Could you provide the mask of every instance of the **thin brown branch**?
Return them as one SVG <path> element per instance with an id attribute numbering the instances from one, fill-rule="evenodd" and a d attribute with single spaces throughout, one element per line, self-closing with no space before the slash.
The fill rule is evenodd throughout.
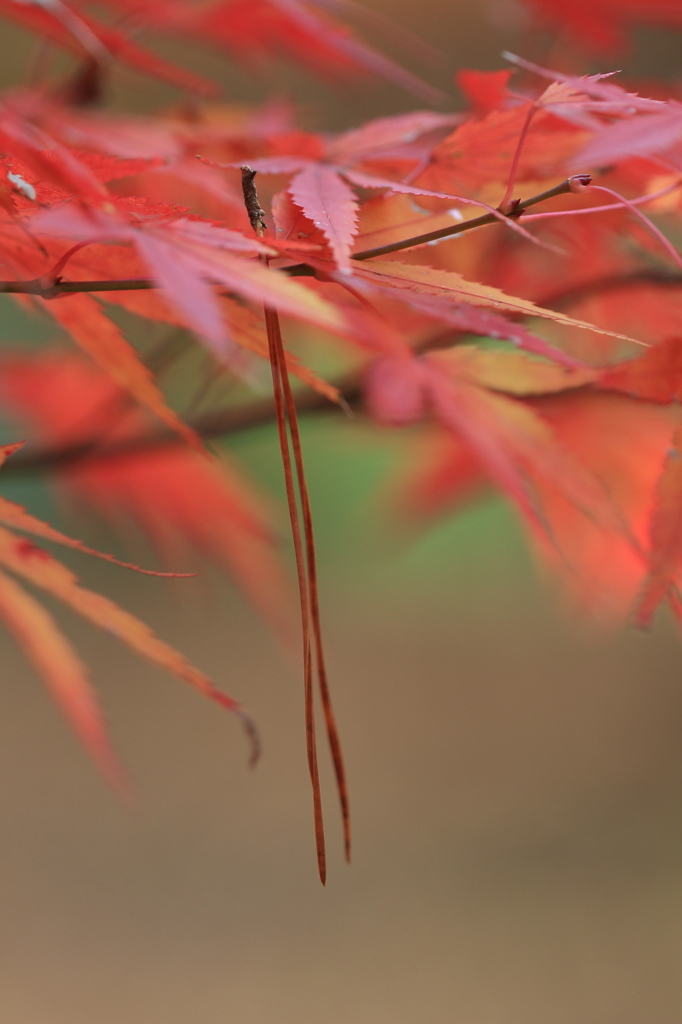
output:
<path id="1" fill-rule="evenodd" d="M 185 441 L 175 432 L 160 430 L 110 443 L 97 434 L 78 443 L 31 453 L 24 449 L 3 464 L 2 476 L 58 471 L 87 460 L 99 461 L 181 445 Z M 192 418 L 186 418 L 186 422 L 196 434 L 206 440 L 273 423 L 277 414 L 273 398 L 255 400 L 240 406 L 211 412 Z M 301 392 L 294 398 L 298 413 L 319 412 L 348 413 L 358 406 L 361 396 L 361 371 L 355 371 L 336 378 L 332 385 L 338 389 L 341 401 L 336 405 L 326 396 L 309 388 Z M 453 329 L 448 329 L 431 337 L 414 351 L 424 352 L 444 347 L 452 341 Z"/>
<path id="2" fill-rule="evenodd" d="M 105 442 L 98 434 L 72 445 L 43 449 L 32 453 L 25 450 L 5 462 L 2 469 L 3 476 L 62 470 L 87 460 L 100 461 L 172 447 L 185 443 L 175 432 L 159 430 L 121 441 Z M 275 419 L 275 405 L 272 399 L 260 399 L 238 407 L 205 414 L 188 421 L 197 434 L 206 440 L 273 423 Z M 314 412 L 341 411 L 339 406 L 332 404 L 328 398 L 314 391 L 307 391 L 296 398 L 298 412 Z M 353 373 L 335 382 L 349 406 L 356 404 L 360 394 L 359 377 Z"/>
<path id="3" fill-rule="evenodd" d="M 92 281 L 66 281 L 58 280 L 51 282 L 43 277 L 26 281 L 0 281 L 0 293 L 17 294 L 34 294 L 44 298 L 53 298 L 58 295 L 85 292 L 116 291 L 147 290 L 155 289 L 157 285 L 153 279 L 142 278 Z"/>
<path id="4" fill-rule="evenodd" d="M 45 276 L 27 281 L 0 281 L 0 293 L 17 294 L 33 294 L 47 299 L 70 293 L 142 290 L 154 289 L 158 287 L 154 279 L 148 278 L 90 281 L 75 281 L 51 280 Z M 441 229 L 405 239 L 383 246 L 352 254 L 352 259 L 362 261 L 456 235 L 473 229 L 500 221 L 501 212 L 497 211 Z M 571 193 L 573 179 L 591 179 L 589 175 L 574 175 L 553 188 L 524 200 L 516 201 L 504 216 L 518 219 L 526 209 L 557 196 Z M 315 276 L 317 270 L 303 263 L 281 268 L 281 272 L 289 276 Z M 258 206 L 261 216 L 263 211 Z"/>
<path id="5" fill-rule="evenodd" d="M 32 452 L 24 450 L 7 461 L 2 470 L 4 478 L 13 475 L 56 471 L 89 459 L 98 461 L 176 446 L 183 443 L 177 434 L 161 430 L 120 441 L 108 443 L 98 435 L 72 445 Z M 560 307 L 605 292 L 628 288 L 640 283 L 666 288 L 682 288 L 682 273 L 651 270 L 640 270 L 628 274 L 609 276 L 542 297 L 539 303 L 547 308 Z M 275 418 L 274 402 L 270 399 L 260 399 L 237 407 L 204 414 L 187 421 L 189 426 L 201 437 L 207 440 L 272 423 Z M 339 412 L 343 408 L 330 402 L 328 398 L 309 389 L 296 397 L 296 406 L 299 412 Z M 361 393 L 360 374 L 350 373 L 331 382 L 338 388 L 346 408 L 357 406 Z M 429 343 L 428 348 L 441 347 L 447 339 L 440 336 Z"/>
<path id="6" fill-rule="evenodd" d="M 295 555 L 300 599 L 304 672 L 304 698 L 306 745 L 313 800 L 315 841 L 319 875 L 322 885 L 326 885 L 326 851 L 317 746 L 314 699 L 312 648 L 312 625 L 313 611 L 310 585 L 312 572 L 309 560 L 309 553 L 312 542 L 309 508 L 306 516 L 307 494 L 296 411 L 290 389 L 278 314 L 265 306 L 265 313 L 273 381 L 276 417 Z M 298 506 L 300 499 L 303 524 Z"/>
<path id="7" fill-rule="evenodd" d="M 450 226 L 383 246 L 365 250 L 352 254 L 352 259 L 362 261 L 382 256 L 411 247 L 453 236 L 483 226 L 499 222 L 501 211 L 496 211 Z M 503 215 L 517 220 L 526 209 L 555 197 L 572 192 L 573 178 L 592 180 L 590 175 L 575 175 L 547 191 L 514 203 L 509 212 Z M 302 268 L 306 266 L 302 264 L 284 269 L 287 274 L 303 273 Z"/>
<path id="8" fill-rule="evenodd" d="M 298 421 L 298 414 L 290 382 L 278 312 L 265 304 L 264 310 L 273 388 L 275 411 L 295 555 L 300 599 L 304 670 L 304 695 L 306 744 L 313 799 L 315 843 L 320 882 L 326 884 L 327 862 L 315 721 L 314 679 L 317 675 L 340 799 L 343 819 L 346 856 L 350 856 L 350 824 L 345 774 L 339 738 L 327 683 L 319 607 L 314 533 Z M 245 164 L 242 168 L 242 185 L 245 203 L 250 222 L 257 236 L 262 237 L 265 229 L 264 212 L 260 206 L 255 182 L 256 172 Z M 269 258 L 264 255 L 259 258 L 267 267 Z M 313 666 L 313 648 L 315 652 L 315 670 Z"/>

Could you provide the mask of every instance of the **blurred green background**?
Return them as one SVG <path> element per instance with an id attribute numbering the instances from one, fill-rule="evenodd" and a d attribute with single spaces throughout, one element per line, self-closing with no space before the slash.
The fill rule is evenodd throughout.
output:
<path id="1" fill-rule="evenodd" d="M 304 440 L 319 546 L 323 612 L 332 681 L 350 777 L 355 849 L 353 867 L 344 866 L 330 777 L 325 765 L 331 875 L 326 891 L 317 882 L 303 735 L 301 682 L 237 592 L 205 564 L 198 581 L 165 581 L 128 575 L 118 568 L 72 559 L 82 578 L 142 616 L 253 711 L 263 732 L 265 756 L 255 772 L 248 771 L 243 737 L 231 718 L 72 618 L 57 612 L 93 669 L 118 750 L 140 790 L 135 806 L 123 806 L 106 790 L 12 642 L 1 635 L 3 708 L 0 724 L 1 905 L 0 1020 L 9 1024 L 571 1024 L 674 1024 L 682 994 L 682 645 L 665 620 L 650 634 L 597 635 L 564 614 L 554 592 L 538 578 L 511 510 L 493 498 L 413 539 L 387 528 L 376 492 L 399 462 L 403 435 L 332 417 L 307 417 Z M 451 71 L 456 66 L 500 67 L 497 52 L 530 39 L 514 6 L 424 3 L 417 6 L 374 4 L 447 52 Z M 287 73 L 286 88 L 305 104 L 310 122 L 331 127 L 415 105 L 386 86 L 340 95 L 298 73 Z M 278 491 L 279 473 L 274 432 L 262 427 L 224 442 L 262 486 Z M 9 481 L 2 492 L 108 550 L 114 541 L 86 516 L 64 521 L 40 480 Z M 676 74 L 679 34 L 642 31 L 627 65 L 634 74 Z M 259 99 L 280 79 L 279 65 L 266 83 L 250 83 L 223 62 L 164 44 L 163 51 L 224 80 L 230 97 Z M 161 88 L 123 73 L 115 83 L 116 101 L 148 110 L 170 98 Z M 29 38 L 3 25 L 3 81 L 17 82 L 30 51 Z M 52 336 L 47 327 L 30 326 L 2 303 L 4 344 Z"/>

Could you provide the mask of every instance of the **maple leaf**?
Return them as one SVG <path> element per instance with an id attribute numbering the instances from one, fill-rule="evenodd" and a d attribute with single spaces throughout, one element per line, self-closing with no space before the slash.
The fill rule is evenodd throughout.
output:
<path id="1" fill-rule="evenodd" d="M 435 414 L 452 435 L 428 434 L 393 491 L 393 504 L 414 523 L 456 509 L 464 500 L 481 495 L 492 481 L 512 498 L 532 526 L 531 538 L 546 568 L 551 568 L 582 614 L 611 625 L 622 623 L 629 615 L 636 598 L 644 602 L 648 563 L 649 532 L 660 474 L 673 431 L 680 420 L 679 410 L 647 405 L 616 394 L 597 393 L 577 387 L 537 396 L 526 402 L 505 400 L 480 388 L 480 383 L 496 384 L 497 368 L 491 376 L 485 353 L 458 355 L 457 348 L 437 358 L 461 363 L 456 372 L 467 374 L 466 364 L 473 368 L 472 382 L 463 393 L 461 382 L 454 392 L 446 381 Z M 651 607 L 666 596 L 676 599 L 670 576 L 650 577 Z M 666 537 L 676 543 L 679 503 L 675 519 L 669 516 Z M 510 353 L 522 366 L 522 378 L 531 367 L 526 356 Z M 660 549 L 659 566 L 666 566 L 666 559 L 676 551 Z M 547 367 L 538 370 L 534 385 L 539 388 Z M 558 382 L 548 381 L 550 393 Z M 490 353 L 493 359 L 508 353 Z"/>
<path id="2" fill-rule="evenodd" d="M 583 513 L 615 531 L 622 529 L 618 513 L 598 481 L 575 460 L 554 435 L 548 424 L 527 404 L 480 387 L 467 378 L 466 364 L 454 367 L 445 363 L 449 373 L 435 372 L 443 369 L 443 355 L 434 354 L 427 357 L 429 366 L 429 392 L 435 415 L 440 422 L 460 436 L 475 450 L 487 471 L 518 505 L 533 527 L 551 539 L 551 533 L 541 503 L 528 482 L 526 469 L 557 489 L 566 499 Z"/>
<path id="3" fill-rule="evenodd" d="M 384 358 L 375 364 L 365 378 L 369 410 L 383 422 L 404 424 L 421 418 L 429 408 L 436 420 L 462 440 L 479 460 L 480 469 L 491 477 L 516 503 L 534 529 L 552 537 L 538 496 L 529 484 L 527 472 L 531 472 L 560 490 L 567 500 L 610 530 L 620 531 L 623 523 L 602 486 L 560 443 L 547 423 L 527 404 L 492 390 L 505 387 L 505 378 L 510 376 L 508 363 L 516 364 L 520 373 L 509 381 L 508 391 L 544 394 L 579 386 L 595 378 L 590 372 L 573 374 L 568 369 L 532 361 L 518 352 L 480 353 L 475 348 L 458 346 L 452 350 L 430 354 L 420 359 Z M 468 478 L 472 476 L 466 459 L 463 464 Z"/>
<path id="4" fill-rule="evenodd" d="M 674 100 L 665 101 L 642 97 L 635 93 L 630 93 L 610 80 L 611 74 L 578 77 L 547 69 L 509 53 L 504 53 L 505 58 L 522 68 L 552 81 L 552 85 L 533 103 L 538 107 L 578 126 L 590 129 L 593 133 L 591 140 L 584 139 L 573 154 L 566 153 L 565 158 L 569 166 L 582 170 L 586 167 L 607 165 L 631 156 L 647 156 L 672 147 L 680 138 L 682 119 L 682 105 Z"/>
<path id="5" fill-rule="evenodd" d="M 422 137 L 441 132 L 452 123 L 453 117 L 423 112 L 382 119 L 336 137 L 316 159 L 301 153 L 252 159 L 249 165 L 253 170 L 265 174 L 293 174 L 288 190 L 294 201 L 312 223 L 324 233 L 337 266 L 344 274 L 349 272 L 352 243 L 357 230 L 358 199 L 346 182 L 367 189 L 387 189 L 393 192 L 414 195 L 428 195 L 434 198 L 456 200 L 457 197 L 433 193 L 409 183 L 381 177 L 362 168 L 368 162 L 380 166 L 382 158 L 391 162 L 398 155 L 412 157 L 416 163 L 421 155 L 413 146 Z M 207 161 L 211 166 L 220 167 L 230 166 Z"/>
<path id="6" fill-rule="evenodd" d="M 417 292 L 416 308 L 423 308 L 424 297 L 449 298 L 481 306 L 491 306 L 498 310 L 550 319 L 558 323 L 632 341 L 628 337 L 568 316 L 559 311 L 544 309 L 527 300 L 510 296 L 491 286 L 468 281 L 458 274 L 415 264 L 406 264 L 396 260 L 389 262 L 375 260 L 370 263 L 354 263 L 354 272 L 356 276 L 409 304 L 412 300 L 411 293 Z M 438 307 L 434 305 L 434 312 Z"/>
<path id="7" fill-rule="evenodd" d="M 647 575 L 652 516 L 656 503 L 656 489 L 674 431 L 680 420 L 678 409 L 641 403 L 619 394 L 571 392 L 536 400 L 534 404 L 549 423 L 564 446 L 571 450 L 602 484 L 624 519 L 625 529 L 621 532 L 606 530 L 598 522 L 581 514 L 554 489 L 548 488 L 541 477 L 533 478 L 555 540 L 555 546 L 547 544 L 539 534 L 535 536 L 543 562 L 554 570 L 583 615 L 612 624 L 622 624 L 629 616 Z"/>
<path id="8" fill-rule="evenodd" d="M 327 138 L 324 148 L 326 158 L 343 166 L 364 166 L 377 168 L 377 173 L 387 174 L 387 169 L 398 160 L 409 161 L 416 166 L 428 155 L 435 144 L 464 119 L 462 114 L 442 114 L 431 111 L 418 110 L 403 114 L 373 119 L 358 127 Z"/>
<path id="9" fill-rule="evenodd" d="M 18 159 L 36 175 L 38 179 L 64 190 L 66 196 L 78 195 L 97 203 L 104 202 L 111 197 L 109 191 L 92 170 L 69 149 L 23 116 L 23 112 L 6 102 L 0 105 L 0 148 L 14 159 Z"/>
<path id="10" fill-rule="evenodd" d="M 682 104 L 672 99 L 659 110 L 603 127 L 575 156 L 573 163 L 591 166 L 604 166 L 633 156 L 646 157 L 660 154 L 674 166 L 680 166 L 679 155 L 676 150 L 682 140 Z"/>
<path id="11" fill-rule="evenodd" d="M 0 522 L 5 525 L 56 543 L 95 557 L 108 561 L 125 568 L 129 568 L 141 574 L 166 577 L 183 577 L 191 574 L 164 572 L 144 569 L 139 566 L 122 561 L 114 556 L 103 553 L 86 545 L 82 542 L 66 535 L 28 513 L 26 509 L 5 498 L 0 497 Z M 6 453 L 8 449 L 14 449 L 18 446 L 9 445 L 0 448 L 0 452 Z"/>
<path id="12" fill-rule="evenodd" d="M 528 356 L 524 353 L 506 349 L 491 349 L 475 345 L 461 344 L 439 353 L 438 360 L 441 365 L 447 365 L 460 375 L 465 377 L 473 383 L 488 389 L 520 397 L 558 393 L 592 384 L 600 378 L 598 371 L 579 365 L 572 364 L 568 365 Z"/>
<path id="13" fill-rule="evenodd" d="M 0 526 L 0 562 L 5 568 L 58 598 L 87 620 L 118 637 L 123 643 L 152 663 L 168 671 L 239 716 L 250 734 L 252 744 L 251 757 L 256 758 L 258 749 L 253 724 L 237 701 L 216 688 L 207 676 L 191 665 L 180 653 L 160 639 L 141 621 L 106 597 L 81 587 L 75 575 L 43 549 L 17 537 Z"/>
<path id="14" fill-rule="evenodd" d="M 539 101 L 541 105 L 547 105 L 551 109 L 556 109 L 557 100 L 560 104 L 565 97 L 570 99 L 574 93 L 587 96 L 597 102 L 600 106 L 588 106 L 588 110 L 595 110 L 611 115 L 629 116 L 637 112 L 656 112 L 666 105 L 662 101 L 643 97 L 635 93 L 629 93 L 619 85 L 608 80 L 615 72 L 605 73 L 589 76 L 576 76 L 545 68 L 504 50 L 502 56 L 512 63 L 552 82 L 556 86 L 557 82 L 569 87 L 570 91 L 567 95 L 559 91 L 546 91 Z"/>
<path id="15" fill-rule="evenodd" d="M 543 109 L 542 97 L 537 101 L 519 103 L 509 109 L 492 110 L 480 120 L 469 120 L 459 126 L 433 149 L 429 163 L 414 181 L 427 189 L 447 193 L 462 193 L 467 196 L 477 196 L 486 184 L 507 181 L 522 133 L 526 132 L 516 172 L 516 180 L 540 180 L 560 174 L 564 164 L 588 140 L 578 127 L 557 123 L 555 110 Z M 531 113 L 535 117 L 529 124 Z"/>
<path id="16" fill-rule="evenodd" d="M 125 247 L 93 244 L 75 254 L 69 262 L 69 275 L 72 280 L 107 280 L 119 278 L 143 276 L 145 268 L 137 255 Z M 262 317 L 246 306 L 229 296 L 221 295 L 218 299 L 219 308 L 228 337 L 239 347 L 264 359 L 268 359 L 268 347 Z M 117 305 L 141 317 L 179 327 L 185 326 L 185 318 L 165 300 L 157 290 L 122 290 L 102 293 L 96 298 L 107 305 Z M 338 389 L 323 379 L 306 366 L 291 352 L 286 352 L 288 370 L 305 384 L 335 402 L 339 401 Z M 55 303 L 46 303 L 48 312 L 54 312 Z"/>
<path id="17" fill-rule="evenodd" d="M 328 240 L 333 256 L 340 271 L 344 273 L 350 273 L 350 258 L 353 239 L 357 230 L 357 214 L 358 202 L 356 196 L 346 183 L 330 168 L 320 165 L 309 165 L 296 175 L 290 186 L 291 198 L 324 233 Z"/>
<path id="18" fill-rule="evenodd" d="M 457 303 L 432 295 L 410 295 L 409 302 L 410 306 L 441 322 L 461 331 L 488 338 L 509 340 L 521 350 L 543 356 L 567 367 L 575 369 L 583 366 L 580 361 L 537 335 L 521 324 L 509 320 L 501 314 L 482 309 L 467 302 Z"/>

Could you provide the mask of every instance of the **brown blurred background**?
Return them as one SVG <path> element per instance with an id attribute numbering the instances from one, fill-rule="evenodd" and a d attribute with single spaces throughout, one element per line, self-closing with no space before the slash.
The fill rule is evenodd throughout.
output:
<path id="1" fill-rule="evenodd" d="M 266 750 L 256 772 L 247 770 L 244 740 L 231 718 L 69 617 L 59 616 L 90 663 L 119 750 L 140 791 L 135 807 L 122 806 L 104 787 L 11 641 L 2 635 L 0 819 L 2 829 L 0 1003 L 1 1024 L 579 1024 L 676 1024 L 682 1013 L 682 645 L 665 620 L 652 633 L 599 637 L 566 616 L 531 564 L 513 514 L 497 499 L 470 509 L 417 540 L 387 535 L 374 492 L 399 459 L 401 436 L 327 418 L 308 418 L 303 429 L 319 537 L 324 616 L 331 673 L 350 776 L 355 838 L 355 864 L 344 866 L 328 774 L 326 780 L 331 866 L 327 890 L 317 883 L 303 739 L 301 683 L 238 595 L 206 565 L 198 582 L 133 578 L 113 567 L 72 562 L 87 582 L 139 613 L 256 713 Z M 374 5 L 447 51 L 449 69 L 430 78 L 443 86 L 456 65 L 499 67 L 498 49 L 526 46 L 520 9 L 506 4 L 390 4 Z M 296 72 L 287 79 L 289 91 L 308 105 L 310 122 L 341 124 L 414 105 L 386 86 L 343 97 Z M 263 428 L 225 442 L 263 486 L 278 487 L 274 434 Z M 675 73 L 680 36 L 643 31 L 627 64 L 633 74 Z M 21 481 L 3 492 L 59 524 L 59 515 L 39 481 Z M 169 96 L 154 85 L 120 76 L 116 96 L 149 109 Z M 30 48 L 26 37 L 7 29 L 3 80 L 16 81 Z M 233 96 L 258 99 L 267 86 L 243 87 L 240 75 L 211 58 Z M 81 517 L 71 528 L 109 550 L 113 542 L 101 527 Z M 2 305 L 5 343 L 23 340 L 22 323 Z M 177 43 L 163 50 L 180 57 Z"/>

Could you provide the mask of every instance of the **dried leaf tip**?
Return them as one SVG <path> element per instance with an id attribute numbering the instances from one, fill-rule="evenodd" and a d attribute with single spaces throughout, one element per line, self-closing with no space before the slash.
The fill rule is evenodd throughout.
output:
<path id="1" fill-rule="evenodd" d="M 248 165 L 241 166 L 242 188 L 246 208 L 250 223 L 255 233 L 260 236 L 262 235 L 267 226 L 264 218 L 265 212 L 260 206 L 257 191 L 255 184 L 255 179 L 257 172 Z"/>

